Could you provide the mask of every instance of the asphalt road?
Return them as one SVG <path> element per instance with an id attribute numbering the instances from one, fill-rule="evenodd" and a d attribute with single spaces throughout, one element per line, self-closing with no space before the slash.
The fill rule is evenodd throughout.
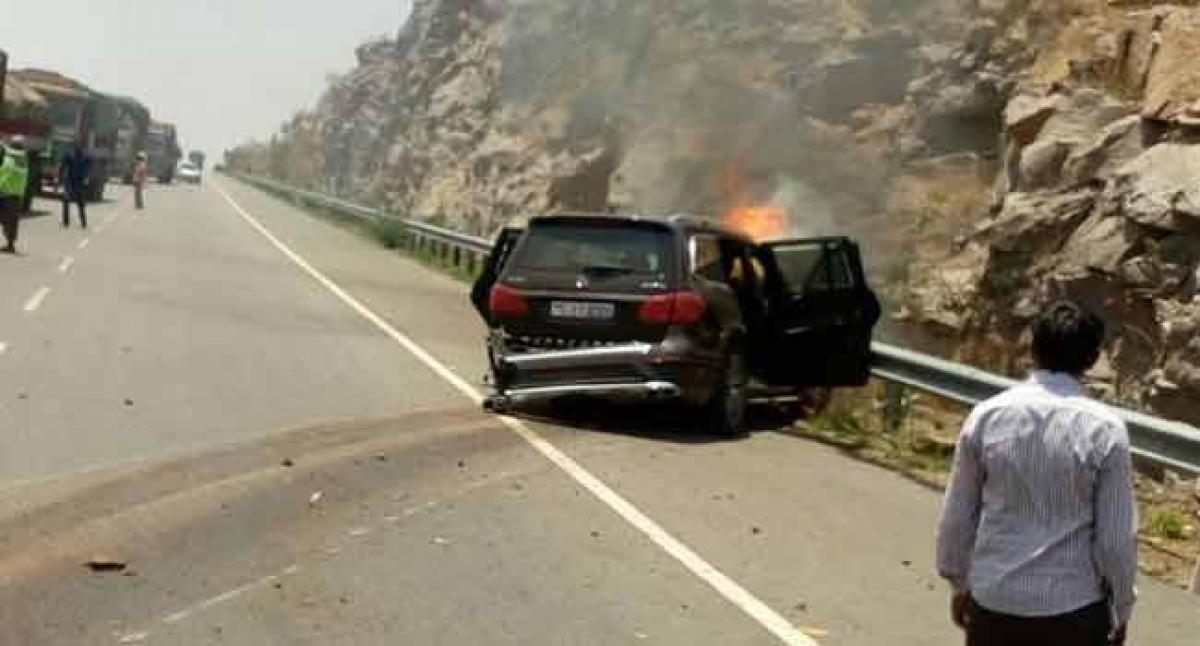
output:
<path id="1" fill-rule="evenodd" d="M 769 430 L 732 442 L 700 435 L 671 415 L 644 409 L 575 408 L 541 419 L 503 421 L 478 411 L 483 333 L 460 284 L 250 188 L 217 178 L 204 187 L 152 187 L 146 212 L 133 211 L 128 193 L 94 209 L 92 230 L 61 229 L 54 215 L 25 222 L 21 255 L 0 262 L 0 644 L 718 644 L 941 645 L 961 642 L 946 618 L 946 590 L 932 573 L 931 542 L 939 495 L 894 474 L 847 459 L 832 449 Z M 1194 646 L 1200 627 L 1200 601 L 1146 580 L 1135 624 L 1135 643 Z M 125 571 L 91 572 L 83 563 L 100 557 L 125 563 Z"/>

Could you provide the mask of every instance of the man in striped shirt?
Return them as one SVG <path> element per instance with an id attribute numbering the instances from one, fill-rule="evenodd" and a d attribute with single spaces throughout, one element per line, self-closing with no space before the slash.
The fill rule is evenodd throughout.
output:
<path id="1" fill-rule="evenodd" d="M 1013 645 L 1054 646 L 1123 644 L 1135 597 L 1137 523 L 1128 435 L 1124 422 L 1102 404 L 1088 398 L 1078 379 L 1097 361 L 1105 330 L 1100 318 L 1076 304 L 1060 301 L 1043 312 L 1034 325 L 1033 352 L 1036 369 L 1029 381 L 977 406 L 966 422 L 961 435 L 939 525 L 937 548 L 938 572 L 953 585 L 952 618 L 967 632 L 967 646 Z"/>

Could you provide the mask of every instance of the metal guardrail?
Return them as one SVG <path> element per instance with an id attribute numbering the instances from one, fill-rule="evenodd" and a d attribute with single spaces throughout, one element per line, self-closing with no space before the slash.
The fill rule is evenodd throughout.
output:
<path id="1" fill-rule="evenodd" d="M 873 344 L 873 375 L 891 386 L 889 392 L 897 397 L 907 388 L 935 395 L 970 407 L 1017 384 L 1015 380 L 961 364 L 878 342 Z M 400 224 L 410 235 L 409 245 L 418 250 L 432 252 L 454 266 L 475 272 L 492 245 L 488 240 L 396 216 L 330 196 L 297 188 L 273 180 L 229 171 L 230 176 L 294 201 L 371 222 L 391 222 Z M 1146 463 L 1188 474 L 1200 474 L 1200 430 L 1187 424 L 1163 419 L 1121 408 L 1114 408 L 1125 420 L 1128 426 L 1135 456 Z"/>

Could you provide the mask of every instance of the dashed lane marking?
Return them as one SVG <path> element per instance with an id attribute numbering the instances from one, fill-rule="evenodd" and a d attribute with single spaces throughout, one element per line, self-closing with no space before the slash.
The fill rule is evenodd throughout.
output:
<path id="1" fill-rule="evenodd" d="M 788 620 L 708 562 L 652 519 L 520 420 L 501 416 L 500 421 L 568 475 L 669 555 L 781 641 L 790 646 L 816 646 L 818 642 L 794 626 Z M 481 404 L 485 397 L 465 380 L 406 335 L 402 333 L 314 267 L 279 239 L 231 197 L 225 190 L 213 183 L 213 187 L 247 223 L 297 266 L 353 310 L 399 344 L 436 374 L 476 404 Z"/>
<path id="2" fill-rule="evenodd" d="M 59 265 L 58 269 L 59 273 L 65 274 L 72 267 L 75 262 L 75 258 L 72 256 L 66 256 Z"/>
<path id="3" fill-rule="evenodd" d="M 77 244 L 77 249 L 82 250 L 86 249 L 90 243 L 90 238 L 85 238 Z"/>
<path id="4" fill-rule="evenodd" d="M 23 307 L 24 311 L 28 313 L 32 313 L 39 309 L 47 296 L 50 294 L 51 290 L 48 286 L 42 286 L 26 301 Z"/>
<path id="5" fill-rule="evenodd" d="M 5 342 L 0 342 L 0 355 L 1 355 L 5 354 L 8 348 L 8 344 Z"/>

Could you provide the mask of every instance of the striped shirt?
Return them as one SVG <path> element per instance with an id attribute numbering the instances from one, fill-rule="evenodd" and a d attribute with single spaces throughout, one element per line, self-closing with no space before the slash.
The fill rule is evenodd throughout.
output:
<path id="1" fill-rule="evenodd" d="M 1107 598 L 1118 623 L 1129 620 L 1135 598 L 1137 522 L 1128 434 L 1124 422 L 1102 404 L 1088 398 L 1079 382 L 1064 374 L 1038 371 L 1025 383 L 977 406 L 966 422 L 961 435 L 939 525 L 937 547 L 937 569 L 959 591 L 969 591 L 978 604 L 994 612 L 1027 617 L 1041 617 L 1069 613 Z"/>

